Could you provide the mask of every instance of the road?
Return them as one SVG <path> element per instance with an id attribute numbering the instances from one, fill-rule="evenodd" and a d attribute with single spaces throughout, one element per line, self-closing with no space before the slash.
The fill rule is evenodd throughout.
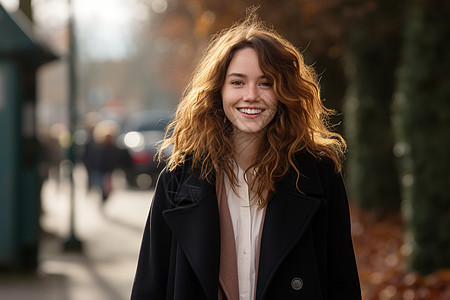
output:
<path id="1" fill-rule="evenodd" d="M 75 188 L 74 192 L 75 206 L 75 235 L 82 243 L 82 252 L 66 252 L 63 246 L 70 233 L 70 187 L 68 179 L 62 180 L 59 184 L 54 180 L 47 180 L 42 187 L 42 209 L 41 226 L 44 232 L 40 240 L 38 275 L 14 275 L 0 279 L 0 299 L 67 300 L 122 300 L 129 299 L 143 230 L 154 190 L 143 191 L 128 189 L 121 174 L 115 174 L 113 181 L 114 190 L 106 202 L 102 203 L 100 196 L 95 190 L 88 192 L 86 188 L 86 173 L 83 167 L 77 166 L 74 172 Z"/>

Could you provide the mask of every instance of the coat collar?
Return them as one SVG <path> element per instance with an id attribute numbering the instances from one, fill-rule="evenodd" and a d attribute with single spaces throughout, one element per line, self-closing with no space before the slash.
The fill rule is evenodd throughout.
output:
<path id="1" fill-rule="evenodd" d="M 296 187 L 295 182 L 296 175 L 288 177 L 278 184 L 276 195 L 269 201 L 265 218 L 260 247 L 260 255 L 257 286 L 256 293 L 256 299 L 262 299 L 267 289 L 268 284 L 275 273 L 277 267 L 284 258 L 296 244 L 305 231 L 322 202 L 323 188 L 318 171 L 312 160 L 302 162 L 299 169 L 302 175 L 299 180 L 299 192 Z"/>
<path id="2" fill-rule="evenodd" d="M 292 172 L 291 176 L 286 176 L 277 186 L 277 192 L 268 204 L 264 224 L 260 248 L 260 254 L 257 287 L 256 288 L 256 299 L 262 299 L 267 289 L 269 283 L 281 261 L 295 245 L 303 234 L 317 211 L 323 202 L 324 190 L 323 186 L 317 166 L 317 160 L 309 155 L 297 155 L 296 160 L 298 169 L 301 175 L 297 182 L 297 173 Z"/>
<path id="3" fill-rule="evenodd" d="M 208 299 L 216 299 L 218 292 L 219 259 L 220 251 L 220 234 L 219 215 L 216 194 L 214 185 L 208 183 L 191 174 L 187 176 L 186 180 L 179 186 L 177 194 L 174 199 L 174 203 L 182 203 L 182 206 L 167 210 L 163 214 L 167 222 L 179 244 L 182 248 L 198 279 Z"/>
<path id="4" fill-rule="evenodd" d="M 204 180 L 199 179 L 191 169 L 186 167 L 183 171 L 186 177 L 179 187 L 174 202 L 182 205 L 165 211 L 163 214 L 175 237 L 185 252 L 187 258 L 198 278 L 208 299 L 217 299 L 220 250 L 220 226 L 215 183 L 209 183 Z M 261 299 L 280 262 L 301 237 L 321 203 L 320 198 L 323 194 L 323 189 L 317 168 L 313 159 L 307 159 L 299 158 L 299 169 L 302 175 L 299 180 L 300 193 L 296 188 L 295 183 L 296 176 L 288 176 L 277 185 L 277 193 L 269 202 L 265 218 L 261 243 L 256 298 Z"/>

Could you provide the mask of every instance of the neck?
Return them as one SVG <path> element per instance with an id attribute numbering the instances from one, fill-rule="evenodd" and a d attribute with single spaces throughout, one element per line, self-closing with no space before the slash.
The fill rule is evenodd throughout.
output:
<path id="1" fill-rule="evenodd" d="M 256 154 L 259 144 L 261 138 L 261 134 L 256 134 L 236 133 L 233 139 L 233 144 L 235 152 L 235 159 L 237 163 L 244 171 L 248 169 L 252 163 L 254 155 Z"/>

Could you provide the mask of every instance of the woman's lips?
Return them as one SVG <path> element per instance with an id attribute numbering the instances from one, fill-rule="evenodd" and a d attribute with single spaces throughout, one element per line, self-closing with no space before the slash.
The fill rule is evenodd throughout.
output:
<path id="1" fill-rule="evenodd" d="M 265 109 L 257 108 L 238 108 L 238 111 L 242 113 L 243 114 L 253 116 L 257 116 L 261 114 L 264 110 Z"/>

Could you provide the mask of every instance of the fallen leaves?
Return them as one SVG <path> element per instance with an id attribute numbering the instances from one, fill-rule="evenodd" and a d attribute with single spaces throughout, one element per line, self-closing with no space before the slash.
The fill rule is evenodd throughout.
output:
<path id="1" fill-rule="evenodd" d="M 405 228 L 400 212 L 385 212 L 369 211 L 361 210 L 352 204 L 351 208 L 352 224 L 352 232 L 362 291 L 363 300 L 450 300 L 450 269 L 444 269 L 428 275 L 423 276 L 413 271 L 408 270 L 405 259 L 411 251 L 410 246 L 404 242 Z"/>

